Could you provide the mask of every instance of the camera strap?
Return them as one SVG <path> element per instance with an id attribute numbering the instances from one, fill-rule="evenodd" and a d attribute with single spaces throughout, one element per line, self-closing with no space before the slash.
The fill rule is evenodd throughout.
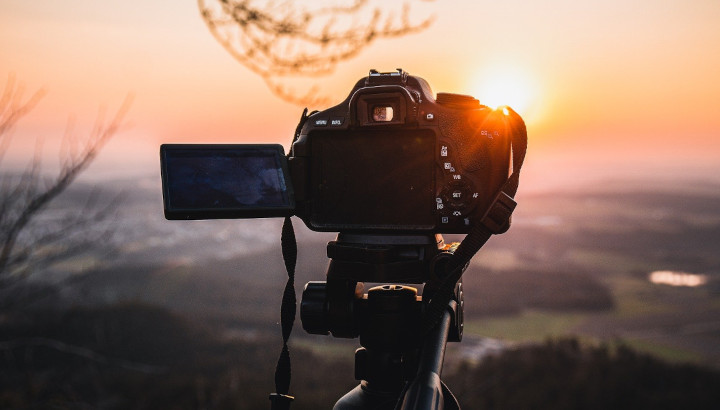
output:
<path id="1" fill-rule="evenodd" d="M 281 306 L 281 324 L 283 341 L 283 345 L 280 356 L 277 363 L 275 373 L 275 382 L 276 392 L 270 394 L 271 410 L 286 410 L 290 408 L 290 404 L 295 397 L 288 395 L 291 376 L 291 366 L 288 346 L 288 342 L 293 326 L 296 314 L 296 297 L 294 287 L 294 280 L 297 256 L 297 244 L 291 219 L 289 216 L 285 218 L 282 229 L 281 242 L 282 253 L 288 277 L 284 291 Z"/>
<path id="2" fill-rule="evenodd" d="M 276 392 L 270 394 L 271 410 L 288 410 L 294 397 L 289 395 L 289 389 L 291 377 L 291 364 L 288 345 L 288 341 L 293 327 L 296 314 L 296 297 L 294 287 L 294 281 L 297 257 L 297 244 L 291 217 L 287 216 L 284 220 L 281 237 L 281 245 L 283 258 L 288 276 L 281 304 L 281 322 L 283 345 L 275 370 L 275 384 Z M 309 114 L 307 108 L 305 108 L 295 132 L 293 142 L 298 138 L 300 131 L 307 120 L 315 111 Z"/>
<path id="3" fill-rule="evenodd" d="M 493 234 L 500 234 L 505 232 L 510 228 L 511 216 L 516 204 L 514 197 L 518 190 L 520 173 L 525 157 L 527 149 L 527 131 L 524 121 L 515 111 L 508 107 L 504 107 L 506 129 L 512 136 L 511 142 L 512 158 L 512 172 L 495 197 L 482 219 L 474 225 L 444 266 L 444 272 L 435 272 L 441 278 L 440 283 L 427 306 L 423 327 L 425 335 L 437 325 L 455 292 L 455 287 L 472 258 Z"/>

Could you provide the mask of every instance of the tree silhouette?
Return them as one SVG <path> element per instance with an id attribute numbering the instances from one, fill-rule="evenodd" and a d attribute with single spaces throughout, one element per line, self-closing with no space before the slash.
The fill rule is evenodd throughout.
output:
<path id="1" fill-rule="evenodd" d="M 110 121 L 106 122 L 100 113 L 96 119 L 96 123 L 86 138 L 78 139 L 70 126 L 65 133 L 60 151 L 60 170 L 54 178 L 41 175 L 41 143 L 36 144 L 36 153 L 23 172 L 13 172 L 3 161 L 9 150 L 15 125 L 31 111 L 44 95 L 44 90 L 37 91 L 29 97 L 25 97 L 24 88 L 16 83 L 14 76 L 10 74 L 0 98 L 0 308 L 12 304 L 14 286 L 42 267 L 68 258 L 90 249 L 107 235 L 107 230 L 95 229 L 93 225 L 105 220 L 113 209 L 113 204 L 100 205 L 96 194 L 88 197 L 84 206 L 72 215 L 64 215 L 58 220 L 39 220 L 48 205 L 70 186 L 95 158 L 106 143 L 118 132 L 130 104 L 129 96 Z"/>
<path id="2" fill-rule="evenodd" d="M 374 3 L 369 0 L 300 2 L 296 1 L 210 0 L 197 0 L 201 14 L 213 35 L 233 57 L 262 78 L 273 93 L 285 100 L 299 105 L 314 106 L 325 103 L 327 98 L 320 95 L 317 85 L 302 95 L 288 88 L 283 81 L 291 77 L 319 77 L 330 74 L 339 63 L 355 56 L 376 40 L 401 36 L 423 30 L 432 23 L 433 17 L 422 18 L 418 23 L 410 20 L 410 2 L 390 2 Z"/>

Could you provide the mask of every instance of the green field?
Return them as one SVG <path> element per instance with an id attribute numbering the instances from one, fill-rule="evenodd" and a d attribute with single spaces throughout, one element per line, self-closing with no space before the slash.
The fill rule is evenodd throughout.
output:
<path id="1" fill-rule="evenodd" d="M 535 311 L 528 311 L 516 316 L 492 317 L 466 321 L 464 330 L 465 334 L 494 338 L 512 342 L 540 342 L 550 338 L 556 338 L 573 334 L 573 328 L 585 319 L 586 315 L 579 313 L 559 313 Z"/>
<path id="2" fill-rule="evenodd" d="M 646 279 L 624 275 L 612 275 L 604 280 L 613 293 L 615 308 L 604 312 L 564 312 L 532 309 L 524 310 L 520 314 L 504 316 L 473 318 L 465 322 L 465 334 L 493 338 L 513 343 L 540 342 L 574 335 L 587 343 L 596 344 L 600 343 L 625 344 L 639 351 L 651 354 L 672 362 L 688 362 L 718 365 L 718 305 L 720 298 L 713 292 L 703 288 L 681 288 L 652 284 Z"/>

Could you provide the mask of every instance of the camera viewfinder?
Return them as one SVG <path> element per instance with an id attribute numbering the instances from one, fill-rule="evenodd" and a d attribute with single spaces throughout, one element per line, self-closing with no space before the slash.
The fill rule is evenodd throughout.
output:
<path id="1" fill-rule="evenodd" d="M 393 118 L 394 111 L 392 106 L 386 105 L 377 105 L 373 107 L 372 116 L 373 121 L 380 122 L 392 122 Z"/>

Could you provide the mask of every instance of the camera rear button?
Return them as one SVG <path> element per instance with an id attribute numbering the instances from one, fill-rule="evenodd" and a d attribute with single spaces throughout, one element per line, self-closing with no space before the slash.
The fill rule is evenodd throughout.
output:
<path id="1" fill-rule="evenodd" d="M 328 120 L 329 119 L 325 118 L 314 119 L 314 125 L 318 127 L 323 127 L 327 126 L 328 122 Z"/>
<path id="2" fill-rule="evenodd" d="M 342 126 L 344 122 L 344 117 L 331 117 L 330 121 L 330 125 L 334 127 Z"/>

